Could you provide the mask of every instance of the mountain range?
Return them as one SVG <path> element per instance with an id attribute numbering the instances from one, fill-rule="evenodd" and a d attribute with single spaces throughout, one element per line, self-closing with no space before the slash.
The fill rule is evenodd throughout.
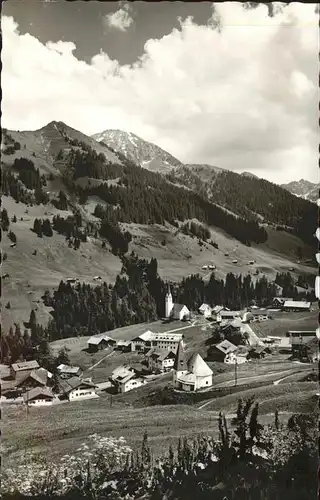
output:
<path id="1" fill-rule="evenodd" d="M 293 181 L 286 184 L 282 184 L 281 186 L 288 191 L 296 196 L 303 198 L 312 202 L 316 202 L 319 197 L 320 182 L 318 184 L 302 179 L 298 181 Z"/>
<path id="2" fill-rule="evenodd" d="M 41 307 L 40 292 L 57 287 L 60 280 L 71 274 L 91 283 L 94 275 L 100 275 L 107 281 L 113 281 L 121 269 L 120 252 L 133 251 L 144 257 L 154 256 L 158 259 L 160 272 L 168 279 L 180 279 L 188 274 L 201 272 L 202 266 L 211 261 L 216 262 L 216 275 L 222 277 L 235 268 L 224 254 L 238 256 L 237 272 L 249 273 L 248 261 L 253 259 L 258 262 L 251 268 L 274 276 L 276 272 L 299 266 L 302 273 L 315 273 L 309 261 L 314 251 L 314 229 L 317 225 L 317 206 L 306 199 L 294 195 L 282 187 L 247 173 L 240 174 L 206 164 L 185 164 L 159 147 L 133 134 L 115 130 L 108 130 L 90 137 L 61 122 L 54 121 L 36 131 L 12 131 L 3 129 L 1 146 L 3 179 L 2 186 L 2 205 L 9 217 L 8 238 L 3 238 L 3 252 L 8 256 L 3 268 L 12 279 L 4 282 L 3 288 L 11 307 L 4 310 L 4 319 L 19 321 L 35 299 L 45 322 L 47 312 Z M 28 287 L 32 288 L 34 295 L 27 293 Z M 198 225 L 189 226 L 192 220 Z"/>

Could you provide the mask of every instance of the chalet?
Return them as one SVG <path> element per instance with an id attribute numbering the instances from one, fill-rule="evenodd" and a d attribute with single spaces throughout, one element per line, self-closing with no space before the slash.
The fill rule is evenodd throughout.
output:
<path id="1" fill-rule="evenodd" d="M 157 371 L 164 372 L 169 371 L 173 368 L 175 357 L 175 353 L 172 351 L 159 351 L 152 349 L 146 354 L 146 357 L 149 370 L 155 372 L 153 371 Z"/>
<path id="2" fill-rule="evenodd" d="M 1 387 L 1 392 L 4 397 L 9 398 L 16 398 L 22 395 L 23 392 L 37 387 L 46 387 L 53 375 L 50 372 L 43 368 L 39 368 L 32 370 L 28 370 L 14 371 L 11 366 L 9 376 L 2 378 L 0 383 Z M 40 366 L 37 364 L 31 364 L 31 363 L 27 366 Z M 12 372 L 16 373 L 12 378 Z"/>
<path id="3" fill-rule="evenodd" d="M 261 359 L 265 357 L 266 355 L 266 354 L 270 353 L 270 349 L 268 347 L 262 346 L 256 346 L 251 349 L 250 350 L 248 354 L 249 359 Z"/>
<path id="4" fill-rule="evenodd" d="M 140 352 L 145 350 L 147 348 L 151 347 L 151 340 L 152 338 L 155 334 L 149 330 L 147 330 L 147 331 L 131 340 L 131 351 L 136 351 Z"/>
<path id="5" fill-rule="evenodd" d="M 29 372 L 29 373 L 33 370 L 39 368 L 39 363 L 35 360 L 30 360 L 32 361 L 27 361 L 15 363 L 11 365 L 10 369 L 10 373 L 13 379 L 14 378 L 15 378 L 17 373 L 24 373 Z"/>
<path id="6" fill-rule="evenodd" d="M 199 307 L 199 313 L 203 315 L 205 317 L 210 317 L 212 314 L 212 309 L 208 304 L 204 303 Z"/>
<path id="7" fill-rule="evenodd" d="M 145 385 L 146 381 L 143 377 L 139 377 L 136 370 L 127 365 L 123 365 L 115 369 L 110 377 L 110 381 L 115 388 L 118 393 L 124 393 L 141 386 L 141 385 Z"/>
<path id="8" fill-rule="evenodd" d="M 295 351 L 296 354 L 302 362 L 308 362 L 310 363 L 319 362 L 320 359 L 319 354 L 319 342 L 318 338 L 314 337 L 310 339 L 306 342 L 306 343 L 302 345 L 298 351 Z"/>
<path id="9" fill-rule="evenodd" d="M 287 335 L 289 338 L 293 356 L 295 356 L 299 357 L 301 352 L 301 346 L 305 345 L 314 338 L 316 338 L 316 333 L 314 330 L 304 331 L 296 330 L 298 331 L 289 331 L 288 330 Z"/>
<path id="10" fill-rule="evenodd" d="M 286 311 L 296 312 L 303 311 L 310 311 L 311 306 L 311 302 L 302 301 L 288 300 L 284 302 L 283 306 L 283 310 Z"/>
<path id="11" fill-rule="evenodd" d="M 275 297 L 274 297 L 272 302 L 272 306 L 279 308 L 282 308 L 285 302 L 288 301 L 293 301 L 293 298 Z"/>
<path id="12" fill-rule="evenodd" d="M 196 391 L 203 388 L 208 388 L 212 386 L 212 377 L 213 373 L 212 371 L 199 354 L 195 353 L 188 358 L 185 355 L 182 340 L 179 344 L 174 363 L 173 370 L 173 386 L 177 389 L 188 391 Z"/>
<path id="13" fill-rule="evenodd" d="M 82 375 L 82 371 L 80 367 L 76 366 L 71 366 L 63 364 L 60 364 L 57 368 L 59 375 L 61 379 L 67 379 L 75 376 L 79 377 Z"/>
<path id="14" fill-rule="evenodd" d="M 260 308 L 254 309 L 252 308 L 251 310 L 244 313 L 242 321 L 244 322 L 259 321 L 266 321 L 270 319 L 270 313 L 265 309 L 258 309 Z"/>
<path id="15" fill-rule="evenodd" d="M 71 377 L 70 379 L 62 380 L 61 379 L 60 383 L 62 398 L 71 401 L 90 399 L 100 397 L 96 393 L 96 385 L 92 381 L 88 380 L 84 380 L 78 377 Z"/>
<path id="16" fill-rule="evenodd" d="M 95 335 L 89 338 L 88 343 L 87 341 L 88 347 L 88 351 L 91 352 L 96 352 L 99 350 L 104 349 L 111 346 L 111 347 L 115 345 L 116 341 L 104 333 L 100 333 L 102 334 Z"/>
<path id="17" fill-rule="evenodd" d="M 247 354 L 243 354 L 239 355 L 234 352 L 230 352 L 225 356 L 224 363 L 229 364 L 242 364 L 247 362 Z"/>
<path id="18" fill-rule="evenodd" d="M 217 315 L 216 318 L 217 322 L 232 320 L 236 318 L 240 317 L 240 311 L 221 310 Z"/>
<path id="19" fill-rule="evenodd" d="M 41 388 L 37 387 L 30 390 L 23 394 L 23 400 L 26 405 L 31 406 L 47 406 L 52 405 L 52 404 L 54 400 L 54 396 L 51 390 L 51 389 L 45 387 Z"/>
<path id="20" fill-rule="evenodd" d="M 237 346 L 236 346 L 227 340 L 223 340 L 223 341 L 217 344 L 211 346 L 208 350 L 208 358 L 211 360 L 221 362 L 225 362 L 226 356 L 230 357 L 229 355 L 237 350 Z"/>
<path id="21" fill-rule="evenodd" d="M 116 350 L 123 352 L 130 352 L 132 348 L 131 343 L 132 345 L 132 342 L 128 340 L 119 340 L 116 344 L 114 348 Z"/>

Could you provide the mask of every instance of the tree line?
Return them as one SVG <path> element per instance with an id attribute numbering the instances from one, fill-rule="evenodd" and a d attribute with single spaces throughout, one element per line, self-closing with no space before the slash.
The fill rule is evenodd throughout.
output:
<path id="1" fill-rule="evenodd" d="M 222 171 L 217 173 L 212 169 L 212 176 L 204 182 L 201 179 L 201 166 L 199 171 L 195 168 L 184 166 L 167 174 L 166 178 L 172 182 L 182 184 L 201 193 L 203 197 L 209 199 L 246 219 L 258 221 L 262 219 L 263 223 L 267 223 L 291 233 L 298 235 L 304 242 L 314 245 L 314 229 L 317 225 L 317 208 L 315 204 L 293 195 L 282 187 L 263 179 L 241 175 L 231 171 Z"/>
<path id="2" fill-rule="evenodd" d="M 49 341 L 76 336 L 91 335 L 117 328 L 145 322 L 149 322 L 164 317 L 164 306 L 167 284 L 158 276 L 158 264 L 156 259 L 141 259 L 133 252 L 129 255 L 122 256 L 122 268 L 113 285 L 105 283 L 94 286 L 84 283 L 73 285 L 67 282 L 61 281 L 57 290 L 52 293 L 48 291 L 44 294 L 43 299 L 45 305 L 52 308 L 52 317 L 44 331 L 44 335 Z M 192 275 L 178 283 L 171 285 L 171 289 L 174 302 L 185 304 L 191 310 L 196 311 L 204 301 L 212 305 L 223 305 L 231 309 L 240 310 L 247 306 L 255 304 L 263 307 L 271 304 L 273 299 L 277 294 L 277 286 L 264 276 L 253 281 L 250 275 L 245 276 L 228 273 L 225 280 L 219 279 L 212 273 L 209 280 L 206 284 L 199 275 Z M 297 297 L 307 297 L 307 294 L 298 294 Z"/>

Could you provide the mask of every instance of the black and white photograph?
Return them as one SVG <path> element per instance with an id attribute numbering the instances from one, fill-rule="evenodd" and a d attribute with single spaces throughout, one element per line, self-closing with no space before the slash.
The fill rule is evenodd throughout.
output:
<path id="1" fill-rule="evenodd" d="M 1 282 L 0 397 L 1 415 L 1 492 L 3 500 L 310 500 L 318 498 L 319 340 L 319 170 L 319 4 L 298 2 L 238 2 L 7 0 L 2 3 L 1 22 Z"/>

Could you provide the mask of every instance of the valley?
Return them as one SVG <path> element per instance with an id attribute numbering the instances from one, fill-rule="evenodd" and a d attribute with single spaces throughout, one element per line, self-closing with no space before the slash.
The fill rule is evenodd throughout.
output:
<path id="1" fill-rule="evenodd" d="M 222 330 L 216 316 L 207 319 L 197 311 L 205 299 L 213 307 L 222 303 L 223 309 L 236 309 L 239 321 L 253 304 L 272 310 L 272 295 L 282 295 L 284 285 L 298 299 L 314 301 L 314 279 L 317 273 L 314 257 L 315 245 L 310 222 L 301 224 L 302 217 L 316 213 L 314 205 L 303 199 L 295 205 L 296 197 L 279 187 L 254 176 L 236 174 L 206 165 L 183 165 L 168 153 L 135 136 L 117 131 L 107 131 L 90 138 L 60 122 L 52 122 L 36 132 L 7 132 L 5 147 L 19 143 L 11 154 L 4 154 L 2 161 L 6 174 L 2 206 L 2 278 L 3 304 L 2 325 L 7 336 L 22 328 L 24 342 L 31 335 L 33 354 L 57 376 L 56 361 L 63 350 L 71 367 L 79 367 L 82 373 L 79 383 L 96 384 L 97 397 L 72 401 L 55 394 L 52 407 L 25 406 L 21 399 L 3 400 L 3 432 L 6 438 L 4 453 L 9 464 L 23 455 L 25 448 L 54 459 L 64 453 L 73 454 L 92 432 L 106 436 L 123 437 L 135 451 L 140 447 L 143 432 L 146 427 L 154 456 L 160 456 L 183 435 L 191 440 L 206 432 L 218 437 L 217 414 L 224 411 L 230 426 L 240 397 L 245 399 L 253 396 L 258 404 L 262 424 L 273 422 L 275 407 L 284 422 L 295 412 L 314 413 L 317 404 L 314 359 L 302 362 L 293 357 L 286 332 L 297 329 L 314 331 L 317 324 L 316 303 L 305 312 L 274 311 L 270 319 L 239 327 L 231 320 L 224 325 L 239 334 L 238 355 L 248 355 L 248 362 L 238 366 L 211 359 L 209 353 L 213 340 Z M 146 353 L 131 350 L 121 351 L 114 344 L 92 353 L 87 349 L 90 338 L 104 332 L 116 343 L 131 343 L 147 331 L 167 336 L 182 333 L 187 356 L 200 355 L 212 372 L 212 383 L 207 389 L 191 392 L 176 389 L 172 374 L 146 370 Z M 110 381 L 121 365 L 145 377 L 145 383 L 136 389 L 115 393 Z M 168 283 L 173 287 L 175 300 L 187 305 L 190 318 L 163 319 L 163 303 Z M 280 336 L 280 343 L 273 345 L 265 358 L 250 359 L 249 353 L 258 345 L 267 347 L 270 336 Z M 10 364 L 7 356 L 1 366 L 4 371 Z M 238 287 L 238 296 L 230 287 L 231 282 Z M 36 353 L 40 345 L 43 349 L 42 358 Z M 32 311 L 36 319 L 27 323 Z M 239 198 L 235 198 L 239 182 Z M 256 194 L 248 199 L 249 191 Z"/>

